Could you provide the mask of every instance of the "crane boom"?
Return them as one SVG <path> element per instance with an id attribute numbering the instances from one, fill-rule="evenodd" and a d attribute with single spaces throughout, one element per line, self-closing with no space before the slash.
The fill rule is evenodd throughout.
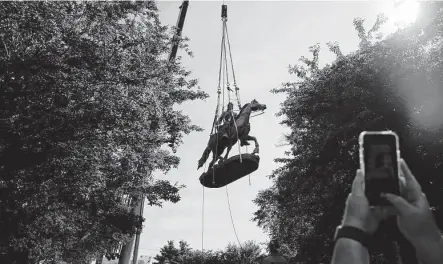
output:
<path id="1" fill-rule="evenodd" d="M 180 11 L 176 26 L 176 32 L 173 38 L 173 42 L 170 55 L 169 56 L 169 61 L 172 62 L 175 60 L 178 48 L 178 42 L 177 40 L 181 35 L 183 29 L 185 18 L 186 16 L 189 3 L 189 0 L 184 0 L 181 6 L 180 7 Z"/>

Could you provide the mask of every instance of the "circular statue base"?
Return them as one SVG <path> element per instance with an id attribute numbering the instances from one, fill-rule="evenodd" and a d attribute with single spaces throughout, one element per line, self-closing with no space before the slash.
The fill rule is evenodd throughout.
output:
<path id="1" fill-rule="evenodd" d="M 201 175 L 199 179 L 202 185 L 208 188 L 219 188 L 231 183 L 257 170 L 259 166 L 259 161 L 260 159 L 258 155 L 250 154 L 242 154 L 241 157 L 242 160 L 240 162 L 240 155 L 238 155 L 231 157 L 226 160 L 215 165 L 206 172 Z"/>

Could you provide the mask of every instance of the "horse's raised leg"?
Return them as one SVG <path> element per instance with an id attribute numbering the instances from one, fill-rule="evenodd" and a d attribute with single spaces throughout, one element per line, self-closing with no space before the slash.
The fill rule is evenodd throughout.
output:
<path id="1" fill-rule="evenodd" d="M 259 144 L 256 138 L 256 137 L 248 135 L 246 135 L 241 138 L 242 141 L 254 141 L 255 145 L 255 147 L 252 153 L 253 154 L 258 154 L 259 152 Z"/>

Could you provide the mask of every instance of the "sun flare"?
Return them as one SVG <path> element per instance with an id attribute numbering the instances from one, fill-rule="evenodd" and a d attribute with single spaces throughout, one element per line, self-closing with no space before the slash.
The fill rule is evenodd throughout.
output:
<path id="1" fill-rule="evenodd" d="M 407 26 L 416 21 L 418 14 L 420 5 L 417 0 L 402 0 L 396 2 L 386 13 L 388 20 L 385 29 L 386 33 L 391 33 L 395 31 L 400 28 Z"/>
<path id="2" fill-rule="evenodd" d="M 406 0 L 398 4 L 398 6 L 394 7 L 391 13 L 391 18 L 395 21 L 399 23 L 403 23 L 407 24 L 415 22 L 415 21 L 417 17 L 419 8 L 419 4 L 418 1 L 410 0 Z"/>

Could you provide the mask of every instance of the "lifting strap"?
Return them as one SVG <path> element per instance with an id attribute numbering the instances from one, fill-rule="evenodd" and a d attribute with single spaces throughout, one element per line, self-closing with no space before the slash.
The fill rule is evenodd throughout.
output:
<path id="1" fill-rule="evenodd" d="M 221 13 L 222 23 L 222 31 L 221 50 L 220 55 L 219 74 L 217 90 L 217 105 L 211 131 L 211 135 L 218 132 L 217 122 L 220 114 L 224 112 L 225 108 L 225 90 L 226 90 L 228 102 L 236 101 L 235 105 L 236 104 L 239 110 L 242 108 L 241 104 L 239 92 L 239 88 L 237 85 L 234 69 L 233 61 L 230 42 L 228 33 L 227 22 L 227 5 L 223 4 Z M 229 69 L 229 62 L 231 65 L 232 76 L 234 89 L 231 88 Z M 235 92 L 235 100 L 233 97 L 231 100 L 231 92 Z M 221 112 L 220 109 L 220 103 L 221 105 Z"/>

